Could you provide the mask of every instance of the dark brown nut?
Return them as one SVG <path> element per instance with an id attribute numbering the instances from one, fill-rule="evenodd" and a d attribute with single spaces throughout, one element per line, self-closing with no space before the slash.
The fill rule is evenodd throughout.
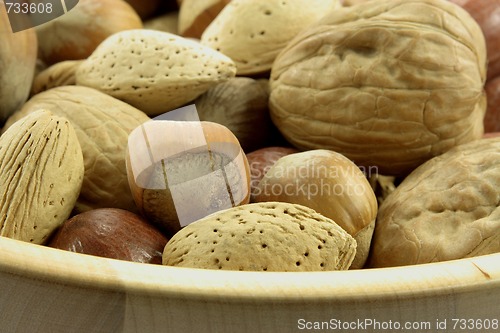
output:
<path id="1" fill-rule="evenodd" d="M 15 123 L 0 137 L 0 235 L 19 240 L 39 244 L 44 244 L 50 235 L 69 217 L 80 192 L 84 171 L 82 152 L 75 131 L 68 120 L 54 115 L 50 112 L 45 110 L 39 110 Z"/>
<path id="2" fill-rule="evenodd" d="M 500 137 L 483 139 L 459 146 L 438 157 L 431 159 L 411 173 L 386 199 L 380 207 L 373 239 L 369 267 L 383 267 L 409 265 L 443 261 L 500 252 L 500 209 L 499 205 L 500 191 Z"/>
<path id="3" fill-rule="evenodd" d="M 500 23 L 499 19 L 500 5 L 500 0 L 489 0 L 485 1 L 469 0 L 450 0 L 453 2 L 463 7 L 479 24 L 482 30 L 486 40 L 488 64 L 487 77 L 488 80 L 492 79 L 500 75 Z"/>
<path id="4" fill-rule="evenodd" d="M 275 201 L 292 203 L 306 206 L 331 219 L 351 235 L 357 241 L 357 252 L 351 268 L 363 268 L 368 256 L 378 207 L 375 195 L 364 173 L 351 161 L 342 155 L 332 151 L 324 150 L 312 150 L 288 155 L 279 159 L 269 170 L 260 182 L 254 198 L 258 202 Z"/>
<path id="5" fill-rule="evenodd" d="M 333 221 L 304 206 L 285 203 L 269 202 L 244 205 L 216 213 L 189 225 L 173 236 L 164 249 L 163 264 L 171 266 L 246 271 L 326 271 L 348 269 L 356 253 L 356 241 Z"/>
<path id="6" fill-rule="evenodd" d="M 161 264 L 163 250 L 167 242 L 167 238 L 140 216 L 125 210 L 109 208 L 102 208 L 79 214 L 66 221 L 55 234 L 48 246 L 68 251 L 97 256 L 143 263 Z"/>
<path id="7" fill-rule="evenodd" d="M 255 202 L 255 196 L 258 190 L 258 186 L 261 180 L 270 168 L 282 157 L 290 154 L 300 152 L 297 149 L 288 147 L 265 147 L 252 152 L 246 155 L 249 163 L 251 176 L 251 202 Z"/>
<path id="8" fill-rule="evenodd" d="M 484 127 L 486 133 L 492 132 L 496 132 L 500 131 L 500 76 L 494 79 L 487 82 L 485 87 L 487 98 L 487 103 L 488 107 L 484 119 Z"/>
<path id="9" fill-rule="evenodd" d="M 340 153 L 364 167 L 377 166 L 382 175 L 405 175 L 427 160 L 448 150 L 457 145 L 481 138 L 486 101 L 483 87 L 486 76 L 486 45 L 480 27 L 465 10 L 447 1 L 425 0 L 382 0 L 367 2 L 359 6 L 343 7 L 329 13 L 322 19 L 300 33 L 280 54 L 272 66 L 270 108 L 273 121 L 287 139 L 301 150 L 316 149 L 329 149 Z"/>

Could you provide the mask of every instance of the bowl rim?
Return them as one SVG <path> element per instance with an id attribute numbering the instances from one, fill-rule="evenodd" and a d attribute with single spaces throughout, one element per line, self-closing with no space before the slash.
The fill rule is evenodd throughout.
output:
<path id="1" fill-rule="evenodd" d="M 23 279 L 43 281 L 49 283 L 156 297 L 164 297 L 190 299 L 218 299 L 226 301 L 253 300 L 279 302 L 322 302 L 336 300 L 340 301 L 393 299 L 403 297 L 419 297 L 432 296 L 491 289 L 500 290 L 500 253 L 443 262 L 388 268 L 376 268 L 342 271 L 318 272 L 248 272 L 187 268 L 138 263 L 80 254 L 28 243 L 0 236 L 0 274 L 9 274 L 14 279 Z"/>

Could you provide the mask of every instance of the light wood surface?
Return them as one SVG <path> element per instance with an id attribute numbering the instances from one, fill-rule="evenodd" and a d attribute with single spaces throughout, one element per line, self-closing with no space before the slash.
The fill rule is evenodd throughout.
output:
<path id="1" fill-rule="evenodd" d="M 66 252 L 0 237 L 0 312 L 1 332 L 148 332 L 300 332 L 299 323 L 338 320 L 344 321 L 375 320 L 379 322 L 430 322 L 432 330 L 407 330 L 407 332 L 436 332 L 436 320 L 447 320 L 448 332 L 464 332 L 460 329 L 452 330 L 452 318 L 477 319 L 500 319 L 498 300 L 500 296 L 500 254 L 440 263 L 396 268 L 331 272 L 299 273 L 247 272 L 202 270 L 147 265 L 107 259 Z M 372 326 L 358 332 L 382 331 Z"/>

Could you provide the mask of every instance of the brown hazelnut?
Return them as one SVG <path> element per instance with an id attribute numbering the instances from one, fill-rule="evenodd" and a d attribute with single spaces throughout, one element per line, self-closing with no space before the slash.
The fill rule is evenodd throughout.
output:
<path id="1" fill-rule="evenodd" d="M 156 120 L 145 123 L 130 133 L 127 151 L 127 173 L 130 187 L 136 204 L 142 215 L 161 229 L 169 237 L 188 224 L 217 211 L 248 203 L 250 196 L 250 173 L 247 159 L 236 138 L 229 129 L 219 124 L 208 122 Z"/>
<path id="2" fill-rule="evenodd" d="M 161 264 L 163 249 L 167 242 L 167 238 L 140 216 L 125 210 L 113 208 L 101 208 L 79 214 L 66 221 L 50 241 L 48 246 L 69 251 L 103 257 L 144 263 Z"/>

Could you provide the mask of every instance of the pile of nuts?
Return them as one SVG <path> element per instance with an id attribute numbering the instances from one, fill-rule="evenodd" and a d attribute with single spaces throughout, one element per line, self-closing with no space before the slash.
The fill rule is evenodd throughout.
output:
<path id="1" fill-rule="evenodd" d="M 410 265 L 449 260 L 500 252 L 500 133 L 500 28 L 496 19 L 500 10 L 500 0 L 186 0 L 180 1 L 82 0 L 68 13 L 48 23 L 16 33 L 11 31 L 4 1 L 0 1 L 0 236 L 90 255 L 146 263 L 197 268 L 250 271 L 326 271 Z"/>

